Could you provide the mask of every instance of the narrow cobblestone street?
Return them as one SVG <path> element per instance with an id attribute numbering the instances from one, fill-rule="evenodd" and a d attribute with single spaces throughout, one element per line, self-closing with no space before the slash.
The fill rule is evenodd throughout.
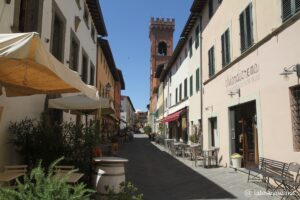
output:
<path id="1" fill-rule="evenodd" d="M 204 169 L 200 167 L 195 168 L 192 162 L 186 159 L 175 159 L 161 147 L 153 145 L 145 135 L 136 135 L 136 136 L 133 142 L 123 144 L 120 149 L 120 156 L 130 160 L 126 166 L 126 180 L 134 183 L 134 184 L 144 196 L 144 200 L 176 200 L 199 199 L 278 199 L 273 196 L 261 195 L 253 195 L 254 192 L 265 191 L 264 188 L 252 183 L 247 183 L 247 178 L 246 174 L 240 172 L 236 172 L 232 169 L 222 168 Z"/>

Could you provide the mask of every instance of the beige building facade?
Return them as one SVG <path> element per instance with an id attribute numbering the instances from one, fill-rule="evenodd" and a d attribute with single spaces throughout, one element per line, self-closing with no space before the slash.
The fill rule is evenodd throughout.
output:
<path id="1" fill-rule="evenodd" d="M 83 80 L 86 84 L 95 85 L 97 57 L 96 58 L 97 46 L 97 35 L 107 35 L 104 24 L 96 19 L 101 19 L 102 15 L 100 6 L 97 1 L 89 0 L 77 0 L 73 1 L 55 0 L 13 0 L 9 1 L 0 1 L 0 33 L 35 32 L 39 33 L 44 46 L 62 63 L 80 74 Z M 39 119 L 42 112 L 46 109 L 45 106 L 46 95 L 37 95 L 25 97 L 7 97 L 1 94 L 0 99 L 1 114 L 0 119 L 0 167 L 6 164 L 14 164 L 18 163 L 19 159 L 17 155 L 9 144 L 9 136 L 8 129 L 10 122 L 20 121 L 27 118 Z M 75 116 L 65 113 L 61 115 L 63 120 L 75 120 Z M 92 7 L 97 9 L 98 13 L 88 11 Z"/>
<path id="2" fill-rule="evenodd" d="M 230 166 L 230 154 L 239 153 L 244 156 L 243 165 L 250 166 L 258 162 L 259 156 L 287 162 L 300 162 L 300 145 L 298 125 L 299 121 L 298 114 L 299 84 L 295 66 L 300 63 L 300 27 L 299 14 L 300 5 L 295 1 L 290 1 L 292 6 L 286 5 L 287 1 L 277 0 L 256 1 L 258 0 L 224 1 L 220 2 L 215 0 L 212 4 L 208 1 L 202 12 L 203 27 L 202 32 L 203 109 L 203 119 L 204 149 L 215 147 L 219 148 L 219 160 L 221 165 Z"/>

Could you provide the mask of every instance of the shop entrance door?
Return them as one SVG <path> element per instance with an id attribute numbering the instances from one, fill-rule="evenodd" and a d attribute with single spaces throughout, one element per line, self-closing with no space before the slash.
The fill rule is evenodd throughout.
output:
<path id="1" fill-rule="evenodd" d="M 258 164 L 258 141 L 257 137 L 256 118 L 256 105 L 255 101 L 250 102 L 246 103 L 230 108 L 230 120 L 231 142 L 231 153 L 240 153 L 243 157 L 243 166 L 246 167 L 252 166 Z"/>

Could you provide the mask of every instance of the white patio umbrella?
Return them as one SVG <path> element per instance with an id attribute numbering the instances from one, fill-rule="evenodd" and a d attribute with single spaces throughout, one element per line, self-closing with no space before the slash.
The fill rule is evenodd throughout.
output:
<path id="1" fill-rule="evenodd" d="M 107 98 L 99 97 L 98 95 L 97 100 L 93 99 L 92 99 L 84 95 L 73 95 L 75 96 L 70 96 L 53 99 L 50 99 L 48 103 L 48 107 L 51 108 L 66 110 L 69 110 L 74 112 L 77 113 L 85 114 L 86 118 L 86 122 L 87 120 L 87 115 L 92 113 L 96 111 L 97 109 L 101 109 L 100 113 L 103 114 L 109 114 L 114 113 L 114 110 L 110 104 L 109 99 Z"/>
<path id="2" fill-rule="evenodd" d="M 86 85 L 81 79 L 78 73 L 70 69 L 59 61 L 50 53 L 46 49 L 42 43 L 38 33 L 17 33 L 13 34 L 0 34 L 0 82 L 1 86 L 5 87 L 6 96 L 10 97 L 17 96 L 24 96 L 38 94 L 65 93 L 71 93 L 80 92 L 92 99 L 97 100 L 97 89 L 93 86 Z"/>

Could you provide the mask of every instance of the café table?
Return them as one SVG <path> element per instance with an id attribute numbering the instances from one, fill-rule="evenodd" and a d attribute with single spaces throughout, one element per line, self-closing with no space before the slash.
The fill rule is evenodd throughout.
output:
<path id="1" fill-rule="evenodd" d="M 170 149 L 170 144 L 171 142 L 175 142 L 175 139 L 166 138 L 164 139 L 165 147 L 166 149 Z"/>
<path id="2" fill-rule="evenodd" d="M 217 160 L 218 158 L 217 152 L 218 154 L 218 148 L 208 148 L 210 149 L 203 150 L 203 156 L 204 158 L 203 163 L 204 161 L 203 166 L 208 168 L 211 167 L 212 167 L 212 161 L 216 162 L 215 163 L 215 166 L 217 166 L 218 162 Z"/>

